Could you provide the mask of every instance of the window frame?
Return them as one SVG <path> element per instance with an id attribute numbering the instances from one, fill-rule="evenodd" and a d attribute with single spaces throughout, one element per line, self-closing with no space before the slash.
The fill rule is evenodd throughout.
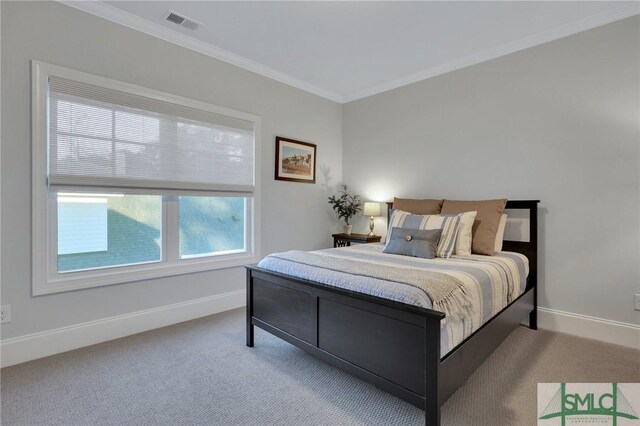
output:
<path id="1" fill-rule="evenodd" d="M 261 120 L 259 116 L 159 91 L 33 60 L 32 71 L 32 292 L 34 296 L 102 286 L 241 266 L 259 261 L 260 235 L 260 168 Z M 251 122 L 254 130 L 254 194 L 239 195 L 245 198 L 245 251 L 241 253 L 219 254 L 179 259 L 179 195 L 192 195 L 229 197 L 229 193 L 222 192 L 180 191 L 147 191 L 139 189 L 123 190 L 122 193 L 162 195 L 162 240 L 161 257 L 159 261 L 62 273 L 57 273 L 57 193 L 49 190 L 47 182 L 49 118 L 47 84 L 49 76 L 61 77 L 203 110 Z M 76 188 L 77 191 L 90 192 L 96 190 Z"/>

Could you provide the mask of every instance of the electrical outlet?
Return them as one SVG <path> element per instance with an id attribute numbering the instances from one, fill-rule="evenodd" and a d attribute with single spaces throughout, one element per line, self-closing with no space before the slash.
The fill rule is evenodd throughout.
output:
<path id="1" fill-rule="evenodd" d="M 6 323 L 11 322 L 11 305 L 4 305 L 0 306 L 0 323 Z"/>
<path id="2" fill-rule="evenodd" d="M 640 294 L 635 294 L 635 305 L 634 309 L 640 311 Z"/>

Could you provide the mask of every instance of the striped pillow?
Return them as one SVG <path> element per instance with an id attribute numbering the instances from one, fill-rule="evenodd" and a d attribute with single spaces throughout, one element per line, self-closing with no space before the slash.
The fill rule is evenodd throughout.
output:
<path id="1" fill-rule="evenodd" d="M 442 258 L 448 258 L 452 255 L 461 220 L 461 214 L 451 215 L 453 214 L 427 215 L 416 215 L 400 210 L 394 210 L 392 214 L 389 222 L 387 235 L 385 239 L 385 246 L 389 241 L 391 230 L 395 227 L 399 228 L 425 230 L 441 229 L 442 233 L 437 247 L 436 256 Z"/>

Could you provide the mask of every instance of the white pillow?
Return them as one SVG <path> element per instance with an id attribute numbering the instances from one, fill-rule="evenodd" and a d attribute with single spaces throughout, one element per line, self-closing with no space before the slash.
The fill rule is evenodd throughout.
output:
<path id="1" fill-rule="evenodd" d="M 471 256 L 472 238 L 472 231 L 477 211 L 471 211 L 469 212 L 465 212 L 461 214 L 461 220 L 455 245 L 454 255 Z"/>
<path id="2" fill-rule="evenodd" d="M 497 231 L 496 236 L 494 247 L 494 252 L 498 252 L 502 251 L 503 242 L 506 225 L 507 220 L 507 216 L 506 214 L 502 214 Z"/>

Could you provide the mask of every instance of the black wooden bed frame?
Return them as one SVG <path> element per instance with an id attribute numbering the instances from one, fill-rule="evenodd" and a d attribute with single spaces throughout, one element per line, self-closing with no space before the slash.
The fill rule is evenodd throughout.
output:
<path id="1" fill-rule="evenodd" d="M 538 200 L 507 201 L 506 209 L 529 210 L 530 242 L 504 241 L 503 250 L 521 253 L 528 257 L 530 270 L 525 292 L 442 358 L 440 344 L 441 321 L 446 315 L 440 312 L 305 280 L 247 265 L 246 345 L 254 347 L 254 325 L 310 353 L 327 362 L 425 410 L 425 425 L 440 426 L 440 407 L 452 394 L 520 323 L 528 316 L 530 329 L 537 329 L 537 208 Z"/>

